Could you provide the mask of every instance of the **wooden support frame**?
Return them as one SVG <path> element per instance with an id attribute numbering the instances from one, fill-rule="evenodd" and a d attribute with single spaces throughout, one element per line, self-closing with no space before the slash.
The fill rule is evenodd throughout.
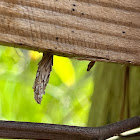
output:
<path id="1" fill-rule="evenodd" d="M 16 47 L 24 48 L 32 50 L 42 51 L 49 51 L 55 54 L 60 55 L 77 58 L 78 59 L 113 62 L 124 63 L 129 63 L 133 64 L 140 65 L 140 1 L 138 0 L 98 0 L 33 0 L 0 0 L 0 44 L 5 45 Z"/>
<path id="2" fill-rule="evenodd" d="M 0 138 L 25 139 L 45 139 L 52 140 L 50 139 L 57 140 L 82 140 L 103 140 L 109 138 L 113 136 L 120 135 L 121 133 L 131 129 L 136 128 L 140 126 L 140 116 L 136 116 L 138 117 L 135 117 L 125 120 L 112 124 L 106 125 L 107 126 L 93 128 L 89 127 L 84 127 L 68 126 L 64 125 L 46 124 L 37 123 L 21 122 L 16 122 L 0 121 Z"/>

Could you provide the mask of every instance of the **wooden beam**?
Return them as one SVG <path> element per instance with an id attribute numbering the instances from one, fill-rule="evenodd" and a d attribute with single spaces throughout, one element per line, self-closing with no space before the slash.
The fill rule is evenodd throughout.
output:
<path id="1" fill-rule="evenodd" d="M 79 59 L 100 61 L 104 61 L 124 63 L 129 63 L 133 64 L 140 65 L 140 0 L 93 0 L 27 0 L 0 0 L 0 44 L 5 45 L 40 51 L 50 51 L 54 53 L 54 54 L 72 57 Z"/>
<path id="2" fill-rule="evenodd" d="M 48 124 L 39 123 L 23 122 L 14 122 L 4 121 L 0 121 L 0 138 L 17 139 L 37 139 L 60 140 L 96 140 L 94 139 L 102 140 L 115 136 L 119 135 L 123 132 L 136 128 L 140 126 L 140 116 L 138 116 L 131 118 L 115 123 L 100 127 L 93 127 L 95 128 L 90 127 L 86 127 L 68 126 L 64 125 Z"/>

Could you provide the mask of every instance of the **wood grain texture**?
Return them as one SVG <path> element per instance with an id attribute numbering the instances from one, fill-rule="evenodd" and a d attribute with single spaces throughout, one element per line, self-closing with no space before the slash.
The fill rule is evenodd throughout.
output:
<path id="1" fill-rule="evenodd" d="M 0 0 L 0 44 L 40 51 L 46 51 L 53 52 L 54 54 L 72 57 L 79 59 L 89 60 L 96 61 L 104 61 L 124 63 L 128 63 L 140 65 L 140 0 L 97 0 L 23 0 Z"/>

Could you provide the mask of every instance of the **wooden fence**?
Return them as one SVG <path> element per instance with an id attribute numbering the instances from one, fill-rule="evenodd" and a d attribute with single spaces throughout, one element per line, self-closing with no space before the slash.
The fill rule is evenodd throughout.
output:
<path id="1" fill-rule="evenodd" d="M 13 47 L 17 47 L 44 52 L 48 51 L 58 55 L 66 56 L 78 59 L 94 61 L 102 61 L 109 62 L 126 63 L 140 65 L 140 0 L 75 0 L 0 0 L 0 45 L 7 45 Z M 96 128 L 77 127 L 56 125 L 15 122 L 8 122 L 0 121 L 0 137 L 5 138 L 40 139 L 61 139 L 84 140 L 97 139 L 101 140 L 113 136 L 130 129 L 140 126 L 140 117 L 136 117 L 131 119 L 102 127 Z"/>

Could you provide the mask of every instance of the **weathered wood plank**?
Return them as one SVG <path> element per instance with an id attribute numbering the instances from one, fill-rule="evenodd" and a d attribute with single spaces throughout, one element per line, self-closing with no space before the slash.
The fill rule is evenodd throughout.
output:
<path id="1" fill-rule="evenodd" d="M 81 140 L 106 139 L 111 137 L 115 135 L 119 135 L 123 132 L 136 128 L 140 126 L 140 116 L 135 116 L 137 117 L 129 118 L 129 119 L 118 122 L 104 126 L 100 127 L 83 127 L 71 126 L 61 125 L 40 123 L 22 122 L 18 122 L 0 121 L 0 138 L 17 139 L 36 139 L 59 140 Z"/>
<path id="2" fill-rule="evenodd" d="M 74 57 L 78 59 L 83 59 L 101 61 L 117 62 L 126 63 L 130 63 L 140 65 L 140 1 L 138 0 L 119 0 L 56 0 L 0 0 L 0 44 L 7 45 L 41 51 L 50 51 L 56 54 L 65 56 Z"/>

